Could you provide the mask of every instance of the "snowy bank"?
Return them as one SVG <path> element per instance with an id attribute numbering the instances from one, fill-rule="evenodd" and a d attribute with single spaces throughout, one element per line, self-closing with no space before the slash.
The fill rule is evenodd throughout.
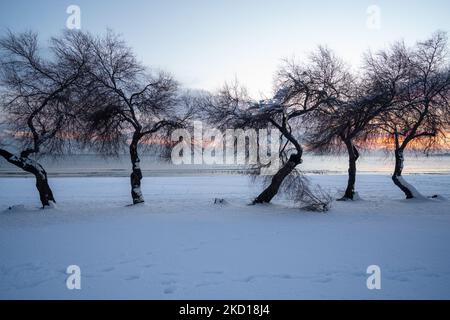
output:
<path id="1" fill-rule="evenodd" d="M 450 298 L 450 205 L 450 175 L 419 175 L 405 177 L 424 195 L 441 194 L 437 199 L 404 200 L 401 192 L 393 185 L 389 175 L 360 175 L 357 180 L 357 187 L 361 200 L 334 203 L 331 211 L 325 215 L 297 210 L 289 201 L 278 199 L 271 205 L 248 206 L 249 201 L 261 190 L 246 177 L 153 177 L 143 179 L 142 191 L 147 203 L 127 208 L 130 201 L 128 178 L 54 178 L 50 180 L 59 206 L 41 211 L 32 178 L 0 178 L 0 298 L 53 298 L 76 299 L 80 298 L 207 299 L 293 299 L 316 298 L 348 299 L 409 298 Z M 345 186 L 346 175 L 313 176 L 312 180 L 336 193 Z M 81 269 L 81 290 L 67 290 L 66 285 L 66 267 L 77 264 Z M 381 290 L 368 290 L 366 285 L 368 265 L 378 265 L 381 269 Z M 224 204 L 214 205 L 214 198 L 225 198 Z"/>

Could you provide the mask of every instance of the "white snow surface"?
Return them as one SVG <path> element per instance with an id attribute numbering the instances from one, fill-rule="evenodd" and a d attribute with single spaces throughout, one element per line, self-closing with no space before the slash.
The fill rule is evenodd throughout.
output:
<path id="1" fill-rule="evenodd" d="M 409 183 L 416 186 L 426 196 L 440 194 L 437 198 L 407 200 L 387 175 L 358 175 L 357 188 L 361 200 L 336 202 L 328 214 L 300 211 L 289 201 L 278 198 L 270 205 L 247 206 L 262 188 L 243 176 L 154 177 L 142 179 L 142 191 L 147 203 L 128 207 L 131 202 L 128 178 L 50 178 L 58 204 L 56 208 L 41 210 L 33 178 L 0 178 L 0 299 L 102 299 L 106 298 L 127 299 L 415 299 L 450 299 L 450 175 L 411 175 L 407 177 Z M 311 176 L 312 181 L 337 194 L 345 188 L 346 175 Z M 81 269 L 81 290 L 68 290 L 66 286 L 68 265 L 78 265 Z M 367 290 L 368 265 L 378 265 L 381 269 L 381 290 Z M 214 198 L 225 198 L 224 204 L 214 205 Z"/>
<path id="2" fill-rule="evenodd" d="M 406 186 L 411 192 L 414 198 L 421 199 L 425 198 L 415 187 L 407 182 L 403 177 L 404 176 L 398 176 L 397 178 L 403 186 Z"/>

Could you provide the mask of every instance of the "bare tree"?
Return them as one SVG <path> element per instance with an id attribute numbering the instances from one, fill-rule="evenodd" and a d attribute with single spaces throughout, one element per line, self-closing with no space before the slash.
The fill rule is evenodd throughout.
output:
<path id="1" fill-rule="evenodd" d="M 335 103 L 319 109 L 309 115 L 308 119 L 309 125 L 306 135 L 308 145 L 313 151 L 321 153 L 340 153 L 345 149 L 347 153 L 349 162 L 348 173 L 348 180 L 344 195 L 339 200 L 353 200 L 355 193 L 355 189 L 357 165 L 356 164 L 360 156 L 359 146 L 368 146 L 376 137 L 378 127 L 374 120 L 382 113 L 387 111 L 390 107 L 395 96 L 397 83 L 400 78 L 394 78 L 391 83 L 385 82 L 381 83 L 369 77 L 363 77 L 359 79 L 352 79 L 348 75 L 349 80 L 346 87 L 342 88 L 341 99 Z"/>
<path id="2" fill-rule="evenodd" d="M 119 37 L 110 31 L 103 37 L 86 36 L 90 41 L 91 55 L 89 66 L 89 80 L 85 85 L 84 105 L 79 111 L 79 117 L 82 119 L 85 143 L 94 147 L 105 155 L 110 154 L 116 154 L 122 151 L 124 145 L 128 145 L 129 152 L 132 168 L 130 179 L 133 204 L 144 203 L 141 187 L 142 174 L 138 149 L 140 144 L 146 143 L 169 130 L 181 127 L 186 121 L 190 114 L 180 96 L 177 82 L 169 75 L 163 72 L 149 72 L 137 59 L 131 48 Z"/>
<path id="3" fill-rule="evenodd" d="M 395 45 L 390 52 L 384 51 L 380 52 L 377 57 L 370 57 L 369 64 L 372 73 L 375 77 L 389 81 L 400 67 L 403 71 L 402 78 L 391 108 L 379 117 L 380 127 L 388 134 L 389 140 L 393 142 L 395 158 L 395 166 L 392 178 L 393 182 L 405 193 L 407 199 L 413 198 L 420 195 L 417 190 L 403 179 L 402 174 L 404 166 L 404 151 L 408 148 L 419 148 L 427 150 L 438 143 L 439 137 L 443 137 L 449 125 L 449 115 L 450 71 L 448 61 L 447 35 L 442 32 L 437 32 L 430 39 L 417 43 L 413 48 L 408 48 L 404 45 Z"/>
<path id="4" fill-rule="evenodd" d="M 262 128 L 270 126 L 278 130 L 285 142 L 281 149 L 279 154 L 286 154 L 286 160 L 279 169 L 272 177 L 269 185 L 252 203 L 269 203 L 278 192 L 285 178 L 302 162 L 303 148 L 301 140 L 300 122 L 304 116 L 319 108 L 336 102 L 339 98 L 339 92 L 335 89 L 345 78 L 342 73 L 341 65 L 332 63 L 331 52 L 325 48 L 319 48 L 319 50 L 311 55 L 308 63 L 301 65 L 294 63 L 288 63 L 277 73 L 276 88 L 276 93 L 272 99 L 255 102 L 247 95 L 246 90 L 236 85 L 232 86 L 226 86 L 216 95 L 210 98 L 204 107 L 209 121 L 217 126 L 232 128 Z"/>
<path id="5" fill-rule="evenodd" d="M 10 163 L 35 176 L 37 188 L 43 208 L 49 206 L 51 202 L 56 202 L 53 193 L 48 183 L 47 174 L 42 165 L 32 158 L 44 152 L 55 152 L 61 149 L 65 142 L 64 135 L 69 126 L 70 100 L 71 90 L 81 78 L 86 64 L 86 51 L 77 33 L 66 33 L 61 37 L 52 39 L 50 49 L 50 58 L 44 59 L 39 51 L 37 35 L 31 32 L 16 34 L 9 32 L 0 40 L 1 60 L 1 71 L 0 78 L 2 90 L 1 107 L 9 124 L 8 128 L 12 138 L 19 142 L 21 151 L 17 154 L 4 148 L 0 149 L 0 155 Z M 65 46 L 70 42 L 72 46 Z"/>
<path id="6" fill-rule="evenodd" d="M 298 170 L 294 170 L 292 174 L 288 175 L 283 183 L 282 188 L 285 194 L 296 203 L 300 204 L 302 210 L 317 212 L 325 212 L 330 210 L 333 201 L 332 196 L 327 191 L 323 190 L 320 186 L 312 184 L 309 179 Z"/>

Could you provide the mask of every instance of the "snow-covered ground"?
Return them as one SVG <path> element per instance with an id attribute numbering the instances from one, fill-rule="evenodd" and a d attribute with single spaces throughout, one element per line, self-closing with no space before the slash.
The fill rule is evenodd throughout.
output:
<path id="1" fill-rule="evenodd" d="M 323 214 L 306 212 L 295 208 L 289 201 L 278 199 L 271 205 L 247 206 L 248 202 L 262 189 L 243 176 L 164 177 L 144 178 L 142 189 L 147 203 L 130 207 L 129 178 L 52 178 L 50 182 L 58 202 L 57 209 L 40 210 L 33 180 L 28 178 L 0 178 L 0 298 L 69 298 L 222 299 L 299 299 L 308 298 L 357 299 L 400 298 L 450 298 L 450 201 L 450 175 L 410 175 L 405 178 L 425 195 L 441 194 L 437 199 L 403 200 L 403 195 L 392 183 L 388 175 L 359 175 L 357 183 L 361 200 L 353 202 L 335 202 L 330 212 Z M 346 175 L 312 176 L 313 181 L 334 192 L 345 186 Z M 81 269 L 81 290 L 67 290 L 66 285 L 66 267 L 77 264 Z M 378 265 L 381 269 L 381 290 L 368 290 L 366 285 L 368 265 Z M 213 205 L 215 197 L 225 198 L 226 204 Z"/>

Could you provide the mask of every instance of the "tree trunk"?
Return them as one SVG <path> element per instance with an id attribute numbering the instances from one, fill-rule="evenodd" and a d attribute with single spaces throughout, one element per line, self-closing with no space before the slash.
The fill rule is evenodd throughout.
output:
<path id="1" fill-rule="evenodd" d="M 284 166 L 280 168 L 278 172 L 273 176 L 271 183 L 253 202 L 253 204 L 262 203 L 269 203 L 272 199 L 278 192 L 281 185 L 285 178 L 294 170 L 296 166 L 302 162 L 301 154 L 292 154 L 289 159 Z"/>
<path id="2" fill-rule="evenodd" d="M 53 193 L 48 183 L 47 173 L 41 165 L 37 161 L 33 160 L 28 157 L 17 156 L 5 150 L 0 149 L 0 155 L 4 157 L 8 162 L 20 168 L 25 171 L 30 173 L 34 175 L 36 180 L 36 187 L 39 193 L 41 203 L 43 207 L 50 206 L 50 202 L 56 202 L 54 198 Z"/>
<path id="3" fill-rule="evenodd" d="M 356 161 L 357 161 L 359 157 L 359 153 L 357 149 L 350 140 L 345 143 L 347 147 L 348 154 L 349 160 L 348 177 L 348 181 L 346 190 L 344 196 L 340 199 L 338 200 L 353 200 L 354 198 L 355 191 L 356 173 Z"/>
<path id="4" fill-rule="evenodd" d="M 52 202 L 56 203 L 55 199 L 54 198 L 53 193 L 48 183 L 47 174 L 43 168 L 41 166 L 41 169 L 39 174 L 35 174 L 36 180 L 36 186 L 38 190 L 43 207 L 48 206 L 50 206 L 50 202 Z"/>
<path id="5" fill-rule="evenodd" d="M 132 141 L 130 145 L 130 155 L 132 167 L 132 172 L 130 176 L 131 189 L 131 193 L 133 201 L 133 205 L 134 204 L 144 203 L 144 199 L 141 191 L 141 187 L 142 173 L 140 166 L 140 160 L 138 154 L 138 149 L 139 135 L 135 133 L 133 137 Z"/>
<path id="6" fill-rule="evenodd" d="M 402 174 L 404 160 L 403 151 L 405 151 L 401 148 L 396 148 L 395 151 L 395 167 L 392 179 L 395 185 L 397 185 L 405 194 L 407 199 L 415 198 L 412 192 L 404 182 L 404 181 L 401 176 Z"/>

